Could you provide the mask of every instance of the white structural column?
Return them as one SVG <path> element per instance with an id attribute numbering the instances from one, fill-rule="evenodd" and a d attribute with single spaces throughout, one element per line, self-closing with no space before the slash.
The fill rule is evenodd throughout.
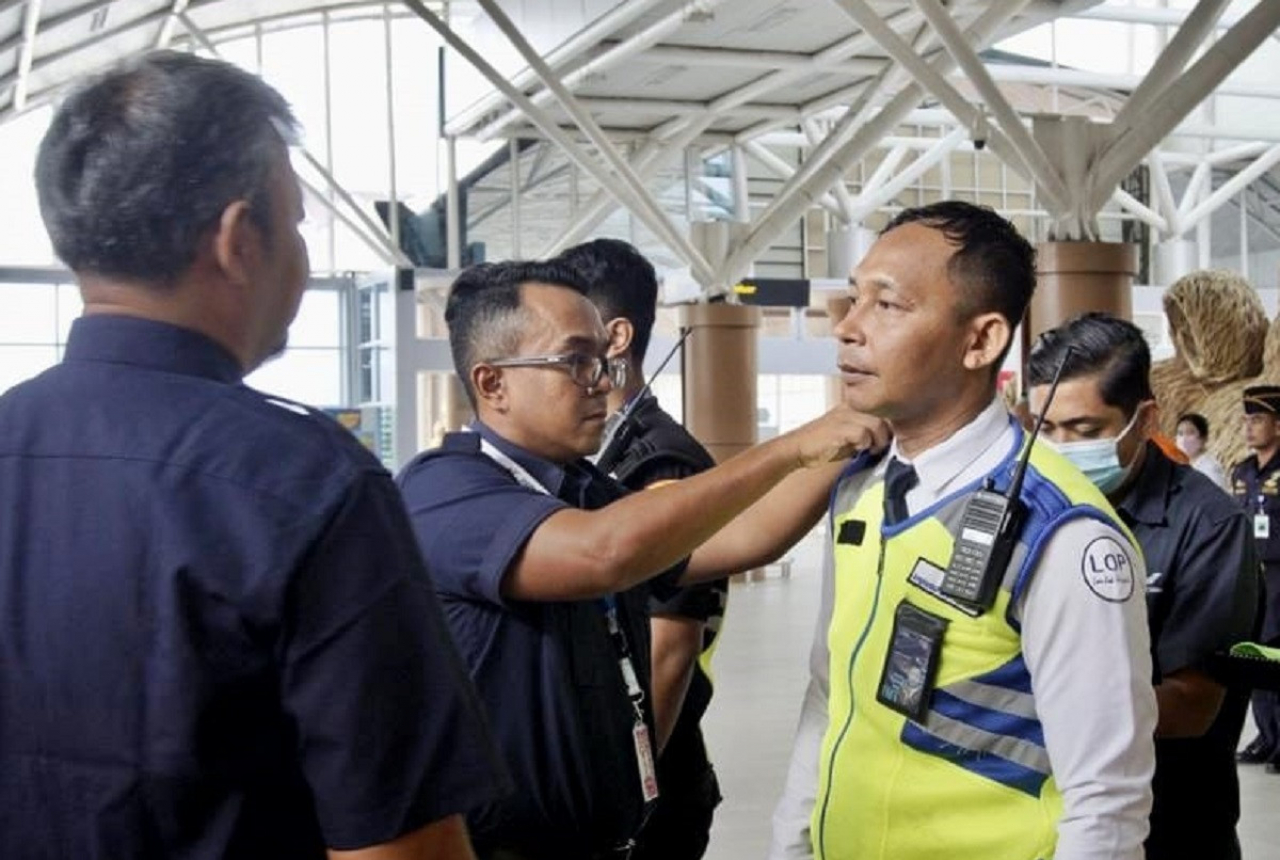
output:
<path id="1" fill-rule="evenodd" d="M 33 62 L 42 4 L 42 0 L 27 0 L 23 19 L 22 42 L 18 59 L 15 86 L 12 100 L 15 111 L 19 112 L 26 109 L 29 79 Z"/>
<path id="2" fill-rule="evenodd" d="M 584 152 L 582 147 L 544 112 L 508 81 L 472 47 L 418 0 L 403 0 L 404 4 L 433 29 L 524 112 L 525 116 L 562 148 L 567 155 L 644 220 L 646 225 L 688 263 L 700 282 L 709 282 L 712 276 L 711 268 L 684 235 L 679 233 L 656 205 L 633 172 L 623 162 L 611 143 L 600 153 L 616 168 L 618 164 L 624 169 L 614 173 Z M 531 49 L 526 56 L 537 71 L 548 71 L 548 86 L 563 88 Z M 592 120 L 582 129 L 590 134 L 599 130 Z M 577 107 L 570 98 L 564 108 L 572 114 Z M 528 46 L 511 26 L 516 38 L 512 44 Z M 494 7 L 490 7 L 490 15 L 495 11 L 510 28 L 510 22 Z M 637 196 L 634 189 L 638 187 L 643 193 Z"/>

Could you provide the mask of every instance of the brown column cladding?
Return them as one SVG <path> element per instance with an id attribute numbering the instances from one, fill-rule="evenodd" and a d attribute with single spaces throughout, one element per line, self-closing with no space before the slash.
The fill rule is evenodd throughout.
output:
<path id="1" fill-rule="evenodd" d="M 756 442 L 757 412 L 757 335 L 761 320 L 758 308 L 732 304 L 717 303 L 680 306 L 681 327 L 693 329 L 685 343 L 683 357 L 684 399 L 684 424 L 719 463 L 752 445 Z"/>
<path id="2" fill-rule="evenodd" d="M 1028 330 L 1031 340 L 1047 329 L 1053 328 L 1078 314 L 1088 311 L 1106 312 L 1127 320 L 1132 318 L 1132 286 L 1138 267 L 1137 246 L 1125 243 L 1078 242 L 1047 242 L 1039 245 L 1037 256 L 1037 285 L 1030 309 Z"/>

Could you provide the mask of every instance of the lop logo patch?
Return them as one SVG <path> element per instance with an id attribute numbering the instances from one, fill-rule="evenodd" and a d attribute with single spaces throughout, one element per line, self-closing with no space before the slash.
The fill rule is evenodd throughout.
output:
<path id="1" fill-rule="evenodd" d="M 1097 596 L 1109 602 L 1121 603 L 1127 601 L 1134 593 L 1135 575 L 1129 554 L 1121 544 L 1113 538 L 1104 536 L 1092 540 L 1085 549 L 1082 561 L 1082 575 L 1086 584 Z"/>

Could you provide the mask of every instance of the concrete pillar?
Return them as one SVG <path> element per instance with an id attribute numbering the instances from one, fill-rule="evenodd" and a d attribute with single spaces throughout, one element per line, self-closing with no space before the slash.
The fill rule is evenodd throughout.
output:
<path id="1" fill-rule="evenodd" d="M 859 225 L 845 225 L 826 232 L 827 263 L 827 277 L 832 278 L 847 279 L 858 263 L 874 243 L 877 237 L 876 233 Z"/>
<path id="2" fill-rule="evenodd" d="M 1030 307 L 1028 333 L 1031 340 L 1046 330 L 1054 327 L 1082 312 L 1104 311 L 1125 319 L 1132 319 L 1132 286 L 1138 267 L 1137 246 L 1126 243 L 1079 242 L 1046 242 L 1039 245 L 1037 257 L 1037 287 Z"/>
<path id="3" fill-rule="evenodd" d="M 725 303 L 703 303 L 680 306 L 680 326 L 692 329 L 683 351 L 684 400 L 683 404 L 685 425 L 719 463 L 752 445 L 756 442 L 757 411 L 757 335 L 760 324 L 759 308 Z"/>
<path id="4" fill-rule="evenodd" d="M 1168 287 L 1181 277 L 1197 269 L 1199 257 L 1197 243 L 1191 240 L 1176 238 L 1157 243 L 1155 250 L 1152 280 L 1154 286 Z"/>

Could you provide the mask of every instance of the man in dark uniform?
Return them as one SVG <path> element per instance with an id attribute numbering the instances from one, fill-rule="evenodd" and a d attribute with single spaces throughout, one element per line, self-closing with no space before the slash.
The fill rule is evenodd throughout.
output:
<path id="1" fill-rule="evenodd" d="M 1248 520 L 1213 482 L 1189 466 L 1171 461 L 1150 438 L 1159 421 L 1149 380 L 1150 354 L 1141 331 L 1129 322 L 1101 313 L 1088 313 L 1043 334 L 1031 352 L 1028 373 L 1032 408 L 1041 411 L 1053 376 L 1066 359 L 1057 393 L 1046 411 L 1043 435 L 1103 490 L 1137 540 L 1147 561 L 1147 600 L 1158 708 L 1151 830 L 1144 849 L 1148 860 L 1238 860 L 1241 852 L 1234 828 L 1239 816 L 1239 791 L 1234 756 L 1246 712 L 1248 688 L 1223 685 L 1206 671 L 1213 655 L 1252 636 L 1258 602 L 1257 564 Z"/>
<path id="2" fill-rule="evenodd" d="M 1280 457 L 1275 456 L 1280 448 L 1280 385 L 1261 385 L 1246 388 L 1243 395 L 1245 442 L 1254 453 L 1233 467 L 1231 478 L 1232 493 L 1252 523 L 1252 532 L 1262 565 L 1266 598 L 1260 637 L 1263 642 L 1273 645 L 1280 636 Z M 1254 718 L 1259 734 L 1238 756 L 1239 761 L 1246 764 L 1267 763 L 1271 771 L 1280 761 L 1280 694 L 1270 691 L 1255 691 L 1252 701 Z"/>
<path id="3" fill-rule="evenodd" d="M 699 657 L 709 656 L 721 623 L 728 594 L 727 580 L 681 589 L 673 598 L 651 600 L 652 693 L 659 753 L 658 766 L 660 797 L 637 842 L 636 860 L 697 860 L 706 852 L 714 810 L 721 797 L 699 725 L 712 697 L 712 682 Z M 713 458 L 691 434 L 663 410 L 646 386 L 641 372 L 655 321 L 658 289 L 654 268 L 633 246 L 620 240 L 603 238 L 568 249 L 560 258 L 583 278 L 590 298 L 600 313 L 610 340 L 609 354 L 635 368 L 624 385 L 609 392 L 610 424 L 597 463 L 631 491 L 649 488 L 707 470 L 715 465 Z"/>
<path id="4" fill-rule="evenodd" d="M 317 411 L 245 388 L 241 378 L 283 347 L 308 277 L 301 193 L 285 147 L 295 121 L 282 97 L 248 72 L 190 55 L 158 51 L 93 82 L 64 101 L 40 146 L 36 174 L 42 212 L 56 252 L 77 275 L 86 309 L 69 334 L 63 363 L 0 397 L 0 783 L 0 852 L 6 858 L 316 858 L 358 856 L 463 860 L 473 857 L 461 814 L 498 794 L 502 770 L 444 622 L 391 477 L 350 434 Z"/>
<path id="5" fill-rule="evenodd" d="M 515 793 L 469 817 L 480 857 L 549 860 L 625 859 L 657 791 L 649 678 L 648 601 L 653 593 L 672 594 L 672 587 L 713 579 L 775 557 L 806 533 L 821 515 L 829 487 L 851 452 L 887 444 L 886 426 L 843 408 L 690 478 L 632 495 L 585 460 L 601 446 L 610 388 L 624 384 L 625 364 L 605 357 L 610 344 L 599 315 L 573 271 L 556 263 L 483 264 L 464 271 L 451 288 L 445 313 L 456 368 L 475 408 L 476 423 L 413 461 L 399 478 L 421 546 L 435 579 L 450 626 L 471 671 L 516 785 Z"/>

